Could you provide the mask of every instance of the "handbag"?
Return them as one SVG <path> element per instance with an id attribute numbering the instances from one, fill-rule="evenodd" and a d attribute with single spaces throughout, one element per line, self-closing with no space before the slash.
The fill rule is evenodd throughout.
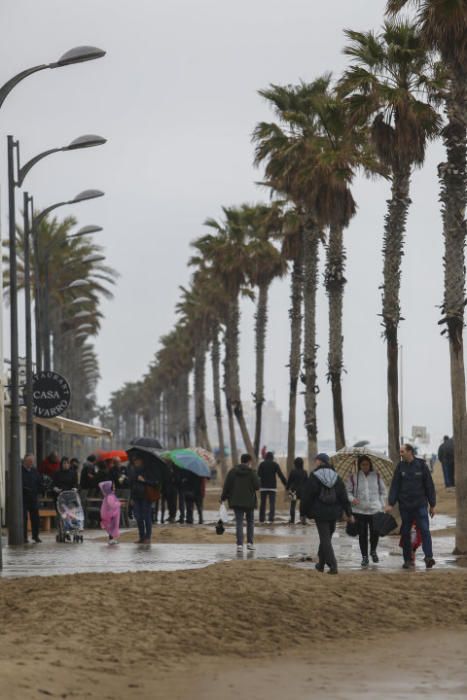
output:
<path id="1" fill-rule="evenodd" d="M 384 537 L 397 528 L 397 522 L 395 518 L 389 513 L 382 512 L 378 512 L 372 516 L 373 526 L 374 532 L 381 537 Z"/>
<path id="2" fill-rule="evenodd" d="M 160 498 L 160 490 L 158 487 L 146 484 L 144 486 L 144 496 L 145 500 L 152 503 L 158 501 Z"/>
<path id="3" fill-rule="evenodd" d="M 359 535 L 359 524 L 357 520 L 354 522 L 347 522 L 346 529 L 346 534 L 351 537 L 355 537 Z"/>

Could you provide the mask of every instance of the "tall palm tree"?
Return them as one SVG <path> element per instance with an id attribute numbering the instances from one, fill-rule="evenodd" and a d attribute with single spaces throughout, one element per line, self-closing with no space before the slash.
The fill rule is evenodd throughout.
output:
<path id="1" fill-rule="evenodd" d="M 446 161 L 438 167 L 441 190 L 444 241 L 445 245 L 443 317 L 440 323 L 445 326 L 449 341 L 450 353 L 453 430 L 455 450 L 457 511 L 456 532 L 456 551 L 467 554 L 467 421 L 463 334 L 465 306 L 465 216 L 467 201 L 467 8 L 464 0 L 388 0 L 388 12 L 393 15 L 410 4 L 417 9 L 417 22 L 426 47 L 434 50 L 440 55 L 445 69 L 447 81 L 444 93 L 444 106 L 447 123 L 441 132 L 446 149 Z"/>
<path id="2" fill-rule="evenodd" d="M 249 279 L 254 288 L 258 289 L 256 305 L 255 324 L 255 348 L 256 354 L 255 389 L 254 397 L 256 418 L 255 422 L 254 451 L 257 458 L 260 449 L 262 422 L 262 409 L 265 401 L 264 390 L 264 374 L 265 354 L 268 314 L 268 298 L 270 286 L 274 279 L 282 277 L 287 269 L 287 264 L 281 254 L 272 241 L 279 236 L 282 226 L 282 219 L 280 207 L 276 202 L 271 205 L 260 204 L 253 206 L 244 205 L 241 209 L 243 220 L 242 224 L 246 229 L 250 260 Z"/>
<path id="3" fill-rule="evenodd" d="M 358 32 L 349 30 L 345 32 L 349 42 L 343 51 L 352 59 L 352 64 L 345 72 L 340 84 L 340 92 L 346 97 L 354 123 L 366 121 L 370 124 L 372 140 L 378 155 L 391 177 L 391 192 L 384 224 L 383 255 L 383 277 L 382 316 L 387 348 L 388 436 L 389 453 L 392 460 L 397 462 L 399 453 L 398 338 L 399 325 L 401 320 L 400 293 L 401 269 L 407 218 L 410 202 L 410 184 L 413 170 L 423 164 L 427 142 L 439 133 L 440 118 L 430 101 L 430 87 L 433 83 L 432 59 L 424 46 L 418 28 L 410 22 L 386 22 L 381 32 Z"/>

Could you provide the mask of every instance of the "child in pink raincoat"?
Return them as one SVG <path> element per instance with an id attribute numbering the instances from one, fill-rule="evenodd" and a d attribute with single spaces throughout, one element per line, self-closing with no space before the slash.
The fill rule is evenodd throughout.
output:
<path id="1" fill-rule="evenodd" d="M 101 527 L 106 530 L 109 536 L 109 545 L 118 544 L 118 539 L 120 535 L 119 526 L 121 505 L 114 491 L 114 483 L 110 480 L 99 483 L 99 487 L 103 495 L 103 500 L 100 511 L 101 523 Z"/>

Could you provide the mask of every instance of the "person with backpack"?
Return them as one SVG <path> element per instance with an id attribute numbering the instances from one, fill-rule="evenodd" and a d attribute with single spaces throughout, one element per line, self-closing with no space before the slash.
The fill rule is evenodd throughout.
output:
<path id="1" fill-rule="evenodd" d="M 294 466 L 288 478 L 286 487 L 291 499 L 290 508 L 290 517 L 289 524 L 295 524 L 295 518 L 297 500 L 300 501 L 302 496 L 304 486 L 308 480 L 308 476 L 307 472 L 304 468 L 304 463 L 302 457 L 297 457 L 294 461 Z"/>
<path id="2" fill-rule="evenodd" d="M 323 452 L 316 456 L 315 462 L 316 467 L 305 485 L 301 501 L 300 515 L 316 520 L 315 521 L 319 536 L 318 562 L 315 566 L 317 571 L 324 572 L 326 564 L 329 568 L 328 574 L 337 574 L 338 570 L 336 558 L 332 545 L 332 539 L 336 526 L 336 521 L 342 517 L 344 511 L 348 521 L 355 522 L 344 482 L 336 472 L 329 460 L 329 456 Z"/>
<path id="3" fill-rule="evenodd" d="M 379 536 L 375 531 L 373 525 L 373 515 L 384 510 L 387 493 L 386 487 L 379 473 L 375 471 L 371 459 L 366 455 L 360 455 L 357 462 L 357 474 L 351 474 L 346 482 L 347 493 L 352 506 L 352 510 L 359 528 L 359 544 L 362 557 L 361 566 L 366 568 L 369 564 L 368 549 L 368 535 L 370 540 L 370 555 L 374 564 L 379 562 L 377 551 Z"/>
<path id="4" fill-rule="evenodd" d="M 278 463 L 274 461 L 274 456 L 272 452 L 267 452 L 264 461 L 261 462 L 258 469 L 258 475 L 260 482 L 260 508 L 259 519 L 261 523 L 264 523 L 266 518 L 266 508 L 268 498 L 269 500 L 269 507 L 268 520 L 271 524 L 274 520 L 275 514 L 275 507 L 277 491 L 277 476 L 286 488 L 287 486 L 287 480 L 282 472 Z"/>

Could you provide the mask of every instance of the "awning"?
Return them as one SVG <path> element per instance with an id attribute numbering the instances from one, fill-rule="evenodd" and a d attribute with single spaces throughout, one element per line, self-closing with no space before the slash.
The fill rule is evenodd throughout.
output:
<path id="1" fill-rule="evenodd" d="M 105 437 L 112 438 L 112 431 L 105 428 L 62 417 L 47 418 L 34 418 L 34 423 L 42 426 L 51 430 L 69 434 L 93 438 L 98 438 Z"/>

